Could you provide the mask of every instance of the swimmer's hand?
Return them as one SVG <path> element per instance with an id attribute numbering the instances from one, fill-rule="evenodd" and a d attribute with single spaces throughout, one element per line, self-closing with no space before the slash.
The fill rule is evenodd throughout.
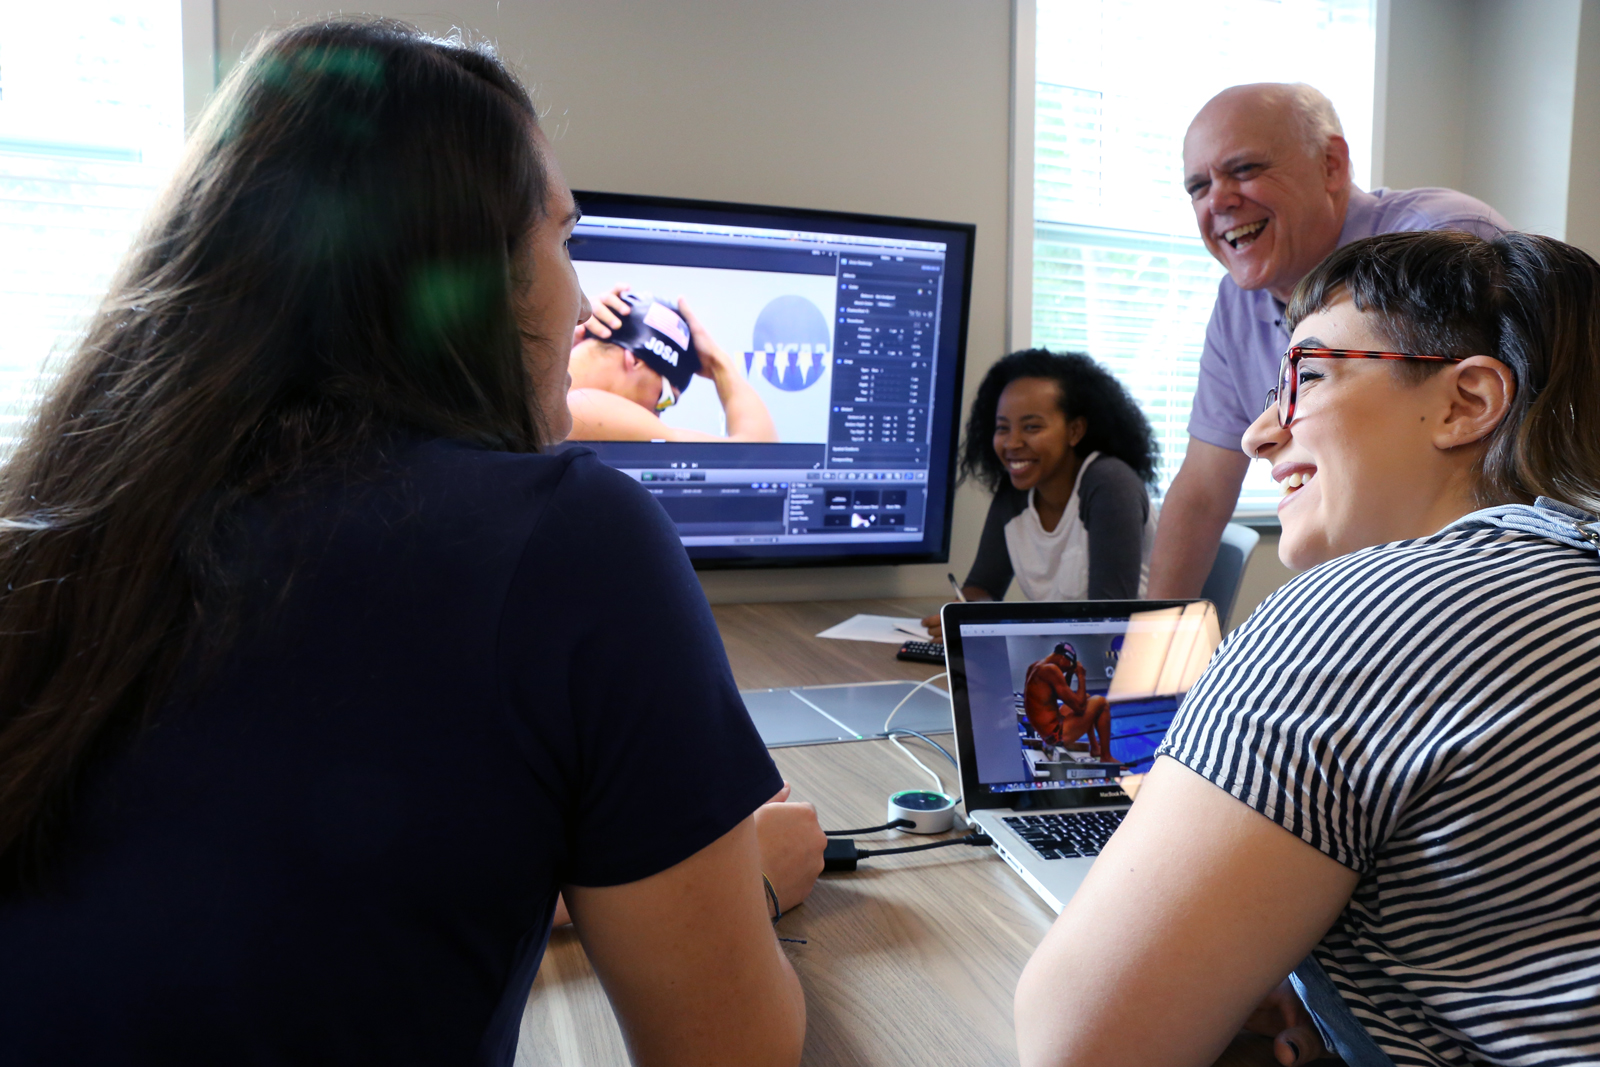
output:
<path id="1" fill-rule="evenodd" d="M 621 316 L 630 314 L 631 308 L 621 294 L 630 290 L 630 285 L 622 284 L 614 287 L 606 293 L 591 299 L 591 317 L 580 327 L 585 336 L 601 340 L 610 339 L 613 331 L 622 327 Z"/>
<path id="2" fill-rule="evenodd" d="M 788 802 L 791 786 L 787 782 L 773 799 L 756 810 L 754 817 L 762 869 L 774 887 L 781 909 L 786 913 L 808 897 L 823 867 L 823 852 L 828 840 L 821 830 L 814 807 L 810 803 Z"/>
<path id="3" fill-rule="evenodd" d="M 1244 1030 L 1273 1038 L 1273 1053 L 1277 1062 L 1288 1067 L 1296 1067 L 1333 1056 L 1323 1043 L 1316 1025 L 1289 981 L 1285 978 L 1246 1019 Z"/>
<path id="4" fill-rule="evenodd" d="M 691 337 L 700 361 L 699 376 L 709 379 L 714 383 L 725 417 L 727 437 L 732 440 L 756 442 L 775 442 L 779 439 L 774 421 L 764 402 L 733 359 L 717 343 L 681 295 L 677 301 L 679 313 L 690 327 Z"/>
<path id="5" fill-rule="evenodd" d="M 677 300 L 679 313 L 689 325 L 693 343 L 702 365 L 696 374 L 717 382 L 719 373 L 726 372 L 737 373 L 729 356 L 721 347 L 686 303 L 682 295 Z"/>

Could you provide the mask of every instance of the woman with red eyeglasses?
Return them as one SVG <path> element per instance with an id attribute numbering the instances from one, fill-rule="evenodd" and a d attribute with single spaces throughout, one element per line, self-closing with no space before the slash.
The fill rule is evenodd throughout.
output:
<path id="1" fill-rule="evenodd" d="M 1574 246 L 1516 233 L 1491 242 L 1456 232 L 1375 236 L 1340 248 L 1300 284 L 1286 313 L 1294 333 L 1277 388 L 1243 442 L 1282 486 L 1280 557 L 1303 573 L 1268 599 L 1226 642 L 1184 704 L 1130 814 L 1029 964 L 1017 992 L 1019 1043 L 1023 1065 L 1303 1063 L 1335 1054 L 1351 1065 L 1600 1062 L 1600 472 L 1600 264 Z M 1118 951 L 1094 954 L 1095 983 L 1084 984 L 1080 946 L 1110 944 Z"/>

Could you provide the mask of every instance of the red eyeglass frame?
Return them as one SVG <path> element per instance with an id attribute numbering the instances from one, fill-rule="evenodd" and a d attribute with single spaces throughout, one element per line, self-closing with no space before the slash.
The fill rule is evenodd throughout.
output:
<path id="1" fill-rule="evenodd" d="M 1292 424 L 1298 390 L 1298 377 L 1295 371 L 1300 360 L 1304 358 L 1322 358 L 1408 360 L 1432 362 L 1460 362 L 1469 357 L 1429 354 L 1414 354 L 1393 352 L 1337 349 L 1303 346 L 1293 346 L 1281 355 L 1278 386 L 1268 391 L 1264 407 L 1276 405 L 1280 427 L 1286 428 Z"/>

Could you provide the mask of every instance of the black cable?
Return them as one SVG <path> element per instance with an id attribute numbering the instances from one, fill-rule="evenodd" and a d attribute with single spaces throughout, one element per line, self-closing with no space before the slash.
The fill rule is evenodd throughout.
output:
<path id="1" fill-rule="evenodd" d="M 829 841 L 824 852 L 824 870 L 829 872 L 854 871 L 860 859 L 921 851 L 957 845 L 986 846 L 994 843 L 988 835 L 975 831 L 962 837 L 920 845 L 870 851 L 858 848 L 853 840 L 841 839 Z"/>
<path id="2" fill-rule="evenodd" d="M 913 820 L 901 818 L 879 826 L 855 829 L 850 829 L 834 831 L 824 831 L 825 836 L 854 836 L 886 831 L 903 827 L 908 827 L 916 825 Z"/>
<path id="3" fill-rule="evenodd" d="M 924 851 L 957 845 L 985 846 L 992 844 L 992 839 L 984 834 L 975 832 L 962 837 L 920 845 L 886 849 L 869 850 L 857 849 L 857 859 Z"/>

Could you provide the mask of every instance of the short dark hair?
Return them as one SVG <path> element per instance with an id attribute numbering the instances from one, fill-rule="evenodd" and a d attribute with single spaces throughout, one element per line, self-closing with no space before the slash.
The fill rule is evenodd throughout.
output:
<path id="1" fill-rule="evenodd" d="M 1480 503 L 1528 502 L 1542 495 L 1594 513 L 1600 508 L 1600 362 L 1600 263 L 1578 248 L 1552 238 L 1511 232 L 1491 241 L 1453 230 L 1385 234 L 1357 241 L 1335 251 L 1297 285 L 1285 315 L 1291 331 L 1306 317 L 1348 296 L 1358 311 L 1374 316 L 1380 334 L 1401 351 L 1459 356 L 1488 355 L 1504 363 L 1516 377 L 1516 396 L 1505 419 L 1490 436 L 1478 479 Z M 1413 382 L 1439 370 L 1441 364 L 1402 364 Z"/>
<path id="2" fill-rule="evenodd" d="M 974 397 L 962 446 L 960 467 L 962 480 L 971 477 L 994 493 L 1008 482 L 1007 471 L 992 447 L 999 397 L 1008 384 L 1023 378 L 1041 378 L 1057 383 L 1060 408 L 1068 420 L 1083 416 L 1088 430 L 1073 450 L 1081 457 L 1096 452 L 1123 460 L 1148 484 L 1154 484 L 1160 455 L 1150 425 L 1137 404 L 1112 374 L 1084 353 L 1058 353 L 1036 348 L 1011 353 L 997 361 L 985 376 Z"/>

